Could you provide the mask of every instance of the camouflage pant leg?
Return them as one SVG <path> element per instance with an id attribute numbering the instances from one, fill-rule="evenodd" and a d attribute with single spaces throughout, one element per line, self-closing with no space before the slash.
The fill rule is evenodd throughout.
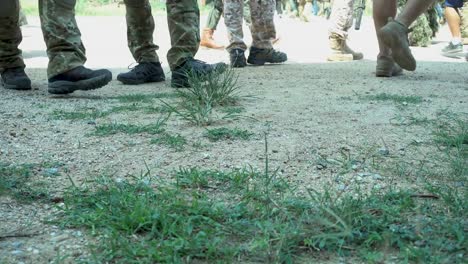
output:
<path id="1" fill-rule="evenodd" d="M 153 35 L 155 28 L 154 18 L 153 18 L 150 4 L 148 0 L 124 0 L 126 8 L 127 38 L 128 46 L 133 57 L 137 63 L 146 62 L 159 62 L 159 59 L 156 53 L 159 47 L 153 43 Z"/>
<path id="2" fill-rule="evenodd" d="M 22 36 L 20 28 L 18 23 L 19 19 L 19 0 L 1 0 L 0 3 L 0 72 L 6 68 L 19 67 L 23 67 L 25 66 L 21 55 L 21 51 L 18 47 L 22 40 Z"/>
<path id="3" fill-rule="evenodd" d="M 253 41 L 252 46 L 257 48 L 268 49 L 272 48 L 271 40 L 276 37 L 276 32 L 274 22 L 274 15 L 276 4 L 275 0 L 250 0 L 250 5 L 252 22 L 251 29 L 252 37 Z"/>
<path id="4" fill-rule="evenodd" d="M 198 50 L 200 41 L 200 16 L 197 0 L 167 0 L 166 3 L 168 24 L 171 41 L 171 48 L 168 52 L 167 57 L 170 67 L 173 70 L 184 62 L 188 57 L 194 57 Z"/>
<path id="5" fill-rule="evenodd" d="M 330 21 L 331 25 L 329 31 L 330 35 L 335 34 L 340 36 L 346 39 L 348 33 L 347 33 L 353 22 L 353 10 L 354 0 L 334 0 L 331 13 Z"/>
<path id="6" fill-rule="evenodd" d="M 19 25 L 22 26 L 27 25 L 28 23 L 26 15 L 24 13 L 21 8 L 21 4 L 20 6 L 19 21 Z"/>
<path id="7" fill-rule="evenodd" d="M 247 26 L 250 28 L 252 24 L 251 14 L 250 5 L 250 0 L 244 0 L 244 4 L 243 7 L 244 7 L 243 11 L 243 15 L 244 21 L 245 21 Z"/>
<path id="8" fill-rule="evenodd" d="M 243 10 L 244 0 L 224 0 L 224 18 L 227 30 L 228 38 L 230 44 L 225 48 L 229 51 L 233 49 L 237 49 L 246 50 L 247 46 L 243 39 L 243 16 L 244 18 Z"/>
<path id="9" fill-rule="evenodd" d="M 216 30 L 218 24 L 221 17 L 223 13 L 223 0 L 213 0 L 210 4 L 210 11 L 208 15 L 207 23 L 206 24 L 206 28 L 214 30 Z"/>
<path id="10" fill-rule="evenodd" d="M 49 59 L 48 71 L 47 72 L 49 78 L 65 72 L 82 65 L 86 62 L 85 49 L 81 39 L 81 34 L 75 19 L 75 9 L 76 0 L 39 0 L 39 11 L 43 34 L 47 48 L 47 52 Z"/>
<path id="11" fill-rule="evenodd" d="M 461 26 L 460 28 L 462 37 L 464 38 L 468 38 L 468 5 L 466 5 L 460 10 L 461 20 Z"/>

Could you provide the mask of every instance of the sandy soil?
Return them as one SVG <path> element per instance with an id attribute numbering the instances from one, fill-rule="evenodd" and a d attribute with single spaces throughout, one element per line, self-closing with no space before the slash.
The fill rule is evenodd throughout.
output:
<path id="1" fill-rule="evenodd" d="M 37 18 L 29 18 L 31 24 L 23 29 L 25 37 L 22 46 L 28 67 L 27 72 L 33 81 L 33 91 L 22 92 L 0 89 L 0 162 L 16 164 L 52 162 L 58 164 L 58 176 L 45 177 L 44 171 L 38 171 L 33 177 L 47 181 L 52 194 L 59 197 L 64 188 L 70 184 L 68 177 L 78 182 L 104 174 L 117 178 L 139 175 L 148 165 L 152 175 L 169 176 L 172 170 L 184 166 L 197 166 L 205 168 L 225 170 L 247 166 L 262 169 L 265 160 L 264 145 L 264 132 L 268 133 L 271 167 L 278 168 L 281 176 L 300 186 L 319 188 L 325 184 L 334 184 L 338 188 L 345 188 L 337 181 L 333 170 L 318 166 L 317 160 L 322 156 L 336 156 L 344 149 L 355 156 L 363 155 L 366 149 L 387 149 L 391 155 L 402 158 L 412 155 L 408 147 L 414 141 L 422 142 L 429 140 L 430 134 L 426 128 L 419 126 L 394 125 L 406 115 L 432 119 L 442 110 L 466 114 L 468 109 L 468 62 L 441 57 L 439 51 L 448 37 L 445 27 L 430 48 L 415 48 L 414 53 L 419 62 L 417 71 L 397 78 L 381 79 L 373 77 L 377 50 L 371 21 L 365 20 L 362 32 L 351 31 L 351 45 L 365 52 L 365 60 L 351 63 L 326 63 L 327 47 L 327 22 L 320 19 L 307 23 L 286 19 L 278 20 L 278 29 L 281 40 L 277 48 L 288 53 L 289 61 L 281 65 L 245 68 L 237 70 L 242 94 L 254 96 L 240 100 L 240 106 L 246 109 L 242 114 L 255 119 L 216 122 L 209 128 L 224 127 L 247 129 L 255 134 L 250 140 L 210 142 L 203 136 L 206 128 L 193 126 L 175 117 L 169 120 L 167 130 L 185 137 L 189 143 L 183 151 L 176 151 L 166 146 L 150 144 L 152 136 L 144 133 L 135 135 L 118 134 L 106 137 L 90 136 L 96 125 L 112 123 L 150 124 L 162 115 L 139 112 L 123 112 L 96 119 L 62 120 L 54 118 L 53 111 L 70 111 L 86 109 L 107 109 L 124 104 L 113 97 L 128 94 L 172 93 L 169 82 L 136 86 L 124 86 L 114 79 L 109 86 L 90 92 L 77 92 L 65 97 L 50 96 L 47 92 L 46 70 L 47 60 Z M 91 240 L 81 230 L 64 230 L 44 222 L 55 210 L 50 204 L 21 204 L 7 197 L 0 197 L 0 263 L 47 263 L 69 254 L 74 260 L 86 255 L 86 244 Z M 133 60 L 126 47 L 124 18 L 120 17 L 93 18 L 84 16 L 79 21 L 89 58 L 87 66 L 95 68 L 108 67 L 115 75 L 126 70 Z M 164 17 L 158 17 L 155 39 L 161 48 L 159 53 L 169 77 L 165 54 L 169 46 L 168 32 Z M 367 96 L 381 93 L 422 97 L 423 101 L 417 104 L 367 100 Z M 210 62 L 229 60 L 227 52 L 201 49 L 197 57 Z M 383 188 L 394 178 L 391 174 L 363 182 L 367 186 L 379 185 Z M 225 31 L 222 23 L 216 34 L 217 39 L 224 40 Z M 400 179 L 396 184 L 405 185 L 414 183 L 415 179 Z"/>

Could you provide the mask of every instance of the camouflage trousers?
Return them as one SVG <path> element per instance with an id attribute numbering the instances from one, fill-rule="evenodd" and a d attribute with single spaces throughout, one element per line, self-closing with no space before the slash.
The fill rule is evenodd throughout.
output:
<path id="1" fill-rule="evenodd" d="M 171 41 L 171 48 L 168 52 L 167 57 L 170 67 L 173 70 L 184 62 L 187 58 L 195 56 L 198 50 L 200 41 L 200 14 L 197 0 L 166 0 L 167 16 L 169 30 Z"/>
<path id="2" fill-rule="evenodd" d="M 468 38 L 468 6 L 464 6 L 460 11 L 461 19 L 461 34 L 463 38 Z"/>
<path id="3" fill-rule="evenodd" d="M 251 13 L 251 32 L 253 41 L 252 46 L 258 48 L 267 49 L 272 48 L 271 40 L 276 37 L 276 32 L 274 22 L 274 13 L 276 5 L 275 0 L 251 0 L 248 1 Z M 243 11 L 244 0 L 225 0 L 224 7 L 225 24 L 227 28 L 228 36 L 230 44 L 228 45 L 227 50 L 238 49 L 246 50 L 247 47 L 243 40 L 242 20 L 244 16 Z"/>
<path id="4" fill-rule="evenodd" d="M 74 10 L 75 0 L 39 0 L 39 12 L 44 39 L 47 47 L 47 52 L 49 59 L 49 63 L 47 73 L 49 78 L 84 64 L 86 60 L 85 49 L 81 41 L 81 34 L 76 23 Z M 18 0 L 1 0 L 0 5 L 0 68 L 24 67 L 21 51 L 18 47 L 23 38 L 18 24 L 19 18 L 19 5 Z"/>
<path id="5" fill-rule="evenodd" d="M 156 52 L 159 47 L 153 43 L 153 35 L 155 28 L 154 18 L 153 18 L 150 4 L 148 0 L 124 0 L 126 8 L 127 38 L 128 46 L 133 57 L 137 63 L 148 62 L 159 62 L 159 58 Z"/>
<path id="6" fill-rule="evenodd" d="M 220 19 L 223 14 L 224 5 L 223 0 L 212 0 L 210 4 L 210 11 L 208 15 L 206 26 L 206 28 L 214 30 L 216 30 L 218 24 Z M 244 20 L 249 27 L 250 27 L 251 23 L 251 18 L 249 2 L 251 0 L 244 0 L 244 8 L 243 12 L 244 16 Z"/>
<path id="7" fill-rule="evenodd" d="M 168 52 L 167 59 L 172 70 L 183 63 L 188 57 L 194 57 L 198 50 L 200 40 L 199 31 L 200 21 L 198 4 L 196 0 L 167 0 L 166 3 L 168 24 L 171 41 L 171 48 Z M 127 36 L 129 48 L 134 58 L 138 63 L 145 62 L 155 62 L 159 61 L 156 51 L 159 47 L 153 43 L 153 35 L 155 28 L 154 19 L 152 15 L 149 0 L 123 0 L 126 6 Z"/>
<path id="8" fill-rule="evenodd" d="M 334 0 L 333 2 L 331 14 L 330 19 L 330 24 L 329 33 L 330 35 L 335 34 L 340 36 L 345 39 L 347 39 L 348 31 L 351 27 L 353 23 L 353 10 L 354 0 Z"/>
<path id="9" fill-rule="evenodd" d="M 205 28 L 216 30 L 218 24 L 220 19 L 223 14 L 224 5 L 223 0 L 212 0 L 209 4 L 210 12 L 209 12 Z"/>

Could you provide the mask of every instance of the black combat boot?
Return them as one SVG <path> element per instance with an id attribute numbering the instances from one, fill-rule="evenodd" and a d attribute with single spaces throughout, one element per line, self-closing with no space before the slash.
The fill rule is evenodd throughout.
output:
<path id="1" fill-rule="evenodd" d="M 254 47 L 251 47 L 247 62 L 250 64 L 256 65 L 258 66 L 263 65 L 268 62 L 269 63 L 281 63 L 287 61 L 287 56 L 285 53 L 278 51 L 274 50 L 273 48 L 269 49 L 262 49 Z"/>
<path id="2" fill-rule="evenodd" d="M 152 82 L 160 82 L 165 81 L 165 75 L 160 63 L 161 62 L 142 62 L 126 73 L 122 73 L 117 76 L 117 80 L 118 80 L 124 84 L 135 85 Z"/>
<path id="3" fill-rule="evenodd" d="M 84 67 L 84 66 L 80 66 L 61 74 L 54 76 L 48 80 L 49 93 L 56 94 L 66 94 L 71 93 L 77 90 L 91 90 L 100 88 L 108 84 L 112 79 L 112 73 L 108 70 L 104 69 L 98 70 L 92 70 Z"/>
<path id="4" fill-rule="evenodd" d="M 171 87 L 176 88 L 185 88 L 190 87 L 189 76 L 203 80 L 207 75 L 216 72 L 222 73 L 226 70 L 227 66 L 225 63 L 208 64 L 202 61 L 191 58 L 187 58 L 181 65 L 175 68 L 172 72 L 172 76 Z"/>
<path id="5" fill-rule="evenodd" d="M 30 90 L 31 88 L 31 81 L 27 75 L 26 74 L 23 67 L 17 67 L 13 68 L 9 68 L 5 69 L 4 70 L 1 74 L 1 82 L 6 89 L 23 90 Z"/>
<path id="6" fill-rule="evenodd" d="M 235 68 L 239 68 L 247 66 L 246 58 L 245 57 L 244 50 L 238 49 L 233 49 L 229 52 L 230 54 L 230 66 Z"/>

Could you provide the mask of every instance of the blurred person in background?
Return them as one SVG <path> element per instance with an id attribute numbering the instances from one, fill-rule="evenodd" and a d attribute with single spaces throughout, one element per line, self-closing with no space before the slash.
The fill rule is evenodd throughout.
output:
<path id="1" fill-rule="evenodd" d="M 448 45 L 442 49 L 441 53 L 445 56 L 449 56 L 450 57 L 460 55 L 463 51 L 463 42 L 461 28 L 461 13 L 463 6 L 463 0 L 445 0 L 445 18 L 450 30 L 452 38 Z"/>
<path id="2" fill-rule="evenodd" d="M 327 58 L 328 61 L 346 61 L 359 60 L 363 59 L 363 54 L 360 52 L 356 52 L 348 46 L 346 41 L 348 37 L 348 31 L 353 24 L 354 6 L 354 0 L 335 0 L 333 2 L 331 14 L 330 19 L 329 38 L 329 42 L 331 53 Z"/>
<path id="3" fill-rule="evenodd" d="M 247 47 L 243 39 L 243 25 L 242 20 L 246 14 L 243 13 L 244 7 L 244 0 L 224 0 L 224 18 L 228 34 L 229 44 L 226 48 L 230 55 L 230 63 L 231 67 L 243 67 L 247 66 L 247 62 L 253 65 L 263 65 L 266 63 L 281 63 L 287 61 L 287 56 L 284 52 L 276 51 L 273 47 L 273 40 L 276 39 L 276 31 L 274 23 L 274 16 L 276 0 L 252 0 L 248 1 L 250 9 L 252 43 L 249 54 L 248 59 L 244 58 Z"/>

